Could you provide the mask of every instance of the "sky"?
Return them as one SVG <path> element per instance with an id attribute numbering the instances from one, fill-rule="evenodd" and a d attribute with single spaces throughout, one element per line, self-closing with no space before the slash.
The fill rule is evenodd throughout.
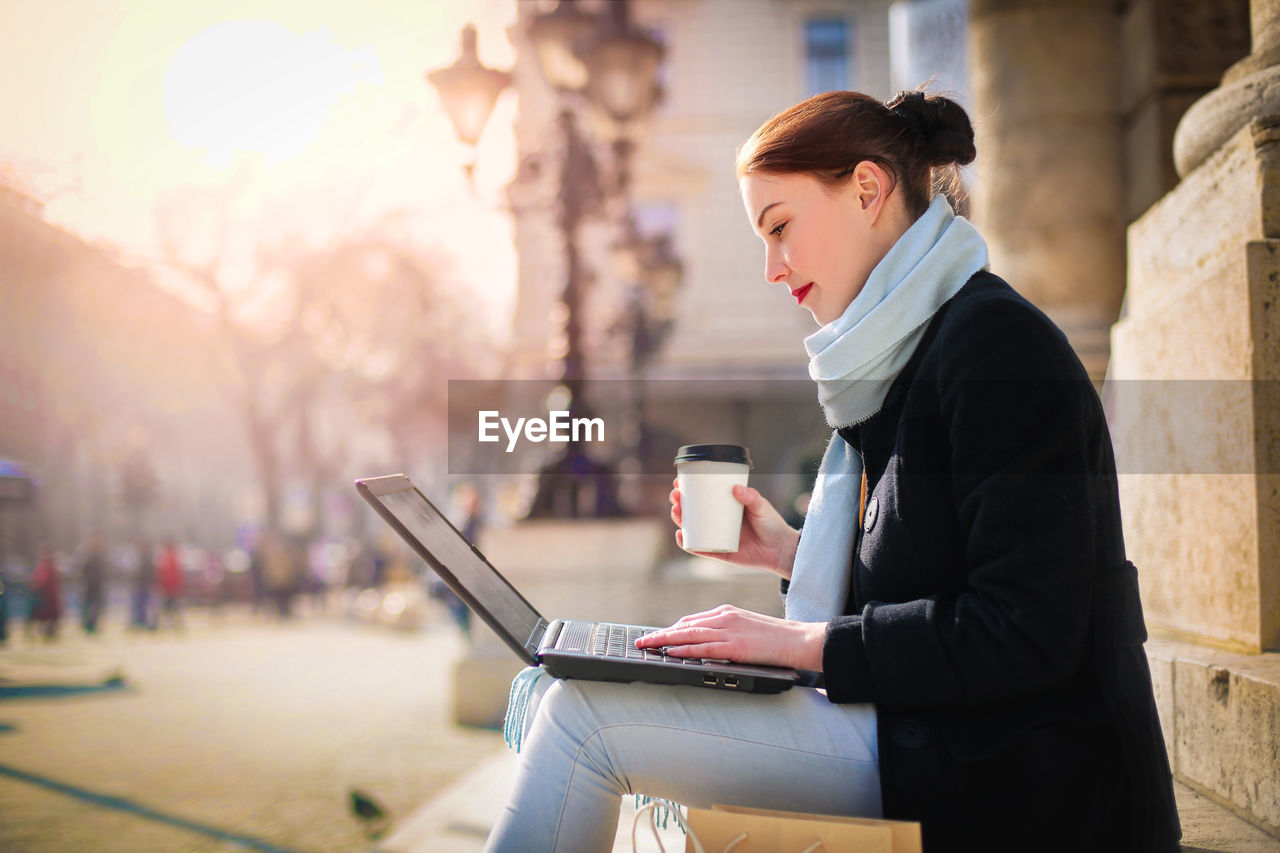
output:
<path id="1" fill-rule="evenodd" d="M 415 242 L 437 246 L 451 256 L 464 289 L 495 332 L 506 330 L 514 298 L 516 268 L 509 215 L 501 212 L 502 188 L 514 171 L 514 93 L 503 94 L 475 153 L 458 142 L 424 73 L 450 64 L 457 58 L 460 30 L 469 20 L 478 26 L 480 59 L 490 67 L 509 68 L 515 58 L 505 32 L 515 19 L 514 0 L 0 0 L 0 180 L 25 188 L 45 204 L 45 218 L 95 243 L 112 245 L 128 262 L 145 264 L 159 256 L 158 216 L 194 200 L 227 199 L 243 244 L 298 235 L 319 246 L 338 235 L 399 211 Z M 475 189 L 463 179 L 462 165 L 476 158 Z"/>

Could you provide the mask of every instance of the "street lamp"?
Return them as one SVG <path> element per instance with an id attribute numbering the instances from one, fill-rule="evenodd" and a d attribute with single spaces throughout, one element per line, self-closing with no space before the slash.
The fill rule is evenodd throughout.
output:
<path id="1" fill-rule="evenodd" d="M 641 262 L 645 285 L 651 299 L 651 315 L 661 328 L 661 337 L 665 335 L 674 319 L 676 293 L 683 277 L 683 263 L 675 253 L 669 233 L 664 232 L 645 241 Z"/>
<path id="2" fill-rule="evenodd" d="M 461 50 L 459 58 L 452 66 L 428 73 L 426 77 L 439 93 L 444 108 L 460 141 L 474 149 L 500 94 L 511 82 L 511 74 L 481 65 L 477 51 L 477 33 L 474 25 L 467 24 L 461 32 Z M 469 181 L 473 181 L 475 159 L 463 166 Z"/>
<path id="3" fill-rule="evenodd" d="M 645 118 L 661 98 L 661 88 L 657 81 L 658 69 L 664 54 L 661 44 L 632 26 L 629 17 L 629 5 L 625 1 L 607 4 L 597 38 L 587 44 L 583 51 L 583 62 L 587 71 L 586 95 L 595 109 L 614 123 L 617 132 L 612 145 L 617 167 L 617 193 L 625 198 L 629 187 L 631 155 L 633 148 L 628 131 L 631 123 Z"/>
<path id="4" fill-rule="evenodd" d="M 626 137 L 628 124 L 644 117 L 657 101 L 656 71 L 663 53 L 660 44 L 630 26 L 627 0 L 613 0 L 600 16 L 582 12 L 573 0 L 561 0 L 554 9 L 532 17 L 527 33 L 545 78 L 561 97 L 559 124 L 563 141 L 559 180 L 557 220 L 565 246 L 566 276 L 561 299 L 565 341 L 561 377 L 569 396 L 570 418 L 585 410 L 582 392 L 585 375 L 582 321 L 583 298 L 589 277 L 578 248 L 578 227 L 598 211 L 607 193 L 626 194 L 631 143 Z M 562 457 L 543 469 L 530 515 L 611 515 L 620 512 L 612 470 L 590 459 L 578 441 L 570 440 Z M 483 68 L 475 56 L 473 26 L 463 32 L 463 56 L 453 67 L 426 75 L 438 91 L 461 139 L 474 145 L 502 87 L 508 84 L 511 76 Z M 598 165 L 578 124 L 574 101 L 581 95 L 619 128 L 613 147 L 617 162 L 615 187 L 601 187 Z M 497 75 L 502 75 L 502 85 L 496 87 Z"/>
<path id="5" fill-rule="evenodd" d="M 653 355 L 657 353 L 674 320 L 676 295 L 683 278 L 683 263 L 675 252 L 669 231 L 646 237 L 641 235 L 632 215 L 628 219 L 624 239 L 614 247 L 616 268 L 620 279 L 631 283 L 630 309 L 626 322 L 614 327 L 631 335 L 631 373 L 637 378 Z"/>
<path id="6" fill-rule="evenodd" d="M 594 36 L 598 25 L 596 16 L 579 10 L 574 0 L 561 0 L 551 12 L 539 14 L 532 20 L 528 29 L 528 37 L 533 45 L 539 66 L 549 83 L 560 92 L 581 92 L 586 88 L 588 81 L 588 70 L 580 55 L 582 48 Z"/>
<path id="7" fill-rule="evenodd" d="M 662 96 L 656 75 L 665 51 L 661 44 L 631 24 L 629 0 L 615 0 L 606 4 L 600 17 L 579 11 L 576 0 L 561 0 L 552 11 L 537 15 L 531 22 L 528 33 L 544 77 L 563 96 L 583 93 L 593 108 L 615 126 L 614 151 L 618 178 L 613 190 L 621 197 L 626 197 L 629 181 L 629 165 L 632 146 L 628 133 L 631 124 L 646 117 Z"/>
<path id="8" fill-rule="evenodd" d="M 587 71 L 587 94 L 593 105 L 614 121 L 623 126 L 636 119 L 646 116 L 659 99 L 661 90 L 657 82 L 657 73 L 664 52 L 660 43 L 632 26 L 629 17 L 629 6 L 625 1 L 607 5 L 598 37 L 586 46 L 582 57 Z"/>

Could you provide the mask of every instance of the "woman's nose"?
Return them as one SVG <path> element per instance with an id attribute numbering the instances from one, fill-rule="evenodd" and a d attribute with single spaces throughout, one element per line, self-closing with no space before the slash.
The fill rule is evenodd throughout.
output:
<path id="1" fill-rule="evenodd" d="M 785 279 L 789 272 L 789 267 L 783 262 L 781 258 L 771 252 L 766 255 L 766 280 L 770 283 L 776 283 Z"/>

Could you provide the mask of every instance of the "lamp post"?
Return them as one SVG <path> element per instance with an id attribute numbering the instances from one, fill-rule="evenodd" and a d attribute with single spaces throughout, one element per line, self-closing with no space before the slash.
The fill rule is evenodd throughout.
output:
<path id="1" fill-rule="evenodd" d="M 663 51 L 658 43 L 630 25 L 627 0 L 613 0 L 599 16 L 582 12 L 573 0 L 561 0 L 553 10 L 533 16 L 527 32 L 543 75 L 560 96 L 559 130 L 563 141 L 559 177 L 557 222 L 563 241 L 566 265 L 562 296 L 565 345 L 560 379 L 569 393 L 570 419 L 585 415 L 584 384 L 586 373 L 582 323 L 582 306 L 589 275 L 579 249 L 578 232 L 583 222 L 598 214 L 607 195 L 624 195 L 629 185 L 630 124 L 646 115 L 659 97 L 655 76 Z M 579 441 L 566 442 L 563 456 L 542 469 L 530 516 L 596 516 L 620 514 L 613 469 L 589 458 Z M 426 75 L 439 94 L 461 140 L 473 146 L 484 124 L 502 87 L 492 88 L 498 79 L 475 58 L 475 29 L 469 26 L 463 34 L 463 57 L 452 67 Z M 578 121 L 578 106 L 583 100 L 614 124 L 618 132 L 613 144 L 617 178 L 611 187 L 602 187 L 598 163 Z"/>
<path id="2" fill-rule="evenodd" d="M 616 247 L 618 264 L 624 269 L 622 277 L 630 281 L 627 316 L 615 326 L 616 331 L 629 337 L 630 351 L 629 371 L 633 386 L 634 456 L 641 471 L 649 461 L 649 433 L 646 417 L 644 374 L 649 363 L 660 350 L 673 324 L 675 313 L 675 298 L 683 277 L 683 265 L 673 249 L 670 232 L 645 237 L 640 234 L 633 217 L 628 217 L 625 241 Z"/>

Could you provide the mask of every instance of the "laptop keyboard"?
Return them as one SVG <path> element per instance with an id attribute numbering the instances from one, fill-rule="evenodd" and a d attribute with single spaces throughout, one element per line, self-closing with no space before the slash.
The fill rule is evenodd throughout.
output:
<path id="1" fill-rule="evenodd" d="M 648 631 L 644 627 L 618 624 L 599 623 L 596 627 L 593 652 L 597 655 L 608 657 L 662 662 L 701 666 L 708 662 L 698 658 L 684 658 L 668 656 L 663 650 L 645 649 L 637 649 L 633 643 Z"/>

